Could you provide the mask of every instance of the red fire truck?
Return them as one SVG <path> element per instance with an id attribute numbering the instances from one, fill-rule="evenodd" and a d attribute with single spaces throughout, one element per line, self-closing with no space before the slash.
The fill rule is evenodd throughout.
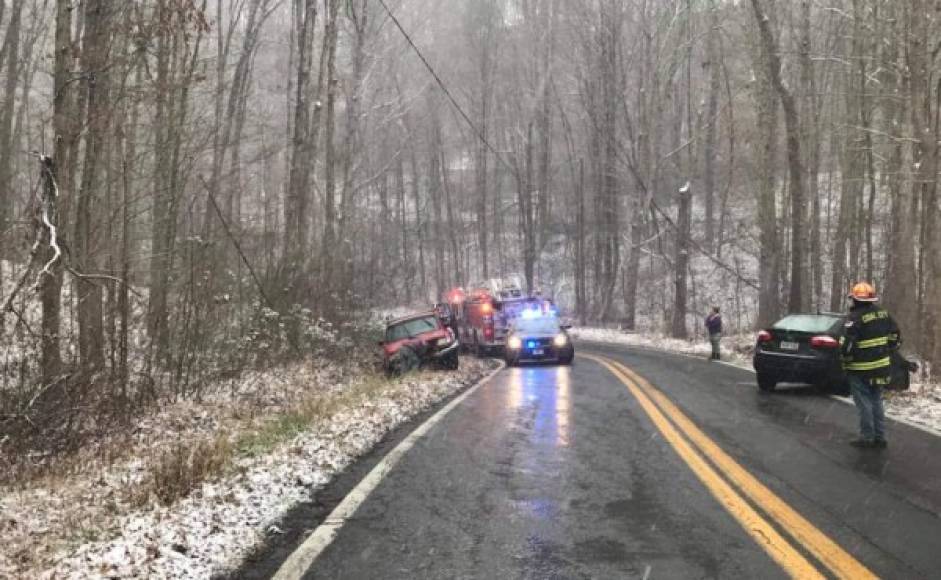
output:
<path id="1" fill-rule="evenodd" d="M 446 293 L 445 299 L 450 306 L 455 322 L 459 339 L 463 347 L 474 352 L 480 357 L 500 353 L 505 345 L 509 324 L 531 301 L 516 285 L 497 288 L 480 287 L 465 294 L 462 289 L 455 289 Z"/>

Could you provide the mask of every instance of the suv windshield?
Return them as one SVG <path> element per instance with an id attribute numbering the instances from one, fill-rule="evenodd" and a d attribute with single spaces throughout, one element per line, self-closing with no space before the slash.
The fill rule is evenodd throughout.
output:
<path id="1" fill-rule="evenodd" d="M 386 335 L 387 341 L 395 341 L 414 337 L 420 334 L 438 329 L 438 323 L 435 316 L 425 316 L 425 317 L 407 320 L 396 324 L 387 328 Z"/>
<path id="2" fill-rule="evenodd" d="M 786 330 L 813 333 L 819 333 L 832 332 L 840 323 L 842 319 L 836 316 L 824 315 L 789 315 L 775 323 L 772 328 L 782 330 Z"/>
<path id="3" fill-rule="evenodd" d="M 558 334 L 560 331 L 559 321 L 555 318 L 550 316 L 541 316 L 543 317 L 526 318 L 522 317 L 515 320 L 512 325 L 515 332 L 522 334 Z"/>

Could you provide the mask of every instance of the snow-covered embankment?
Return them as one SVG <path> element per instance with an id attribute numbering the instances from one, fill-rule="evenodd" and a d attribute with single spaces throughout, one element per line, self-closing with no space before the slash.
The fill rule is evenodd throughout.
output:
<path id="1" fill-rule="evenodd" d="M 250 382 L 204 403 L 182 402 L 142 421 L 127 459 L 30 484 L 25 490 L 0 489 L 0 534 L 5 538 L 0 554 L 0 577 L 89 578 L 207 578 L 237 566 L 267 535 L 279 533 L 278 520 L 295 504 L 311 499 L 331 478 L 380 441 L 387 433 L 442 400 L 476 382 L 497 364 L 466 358 L 459 372 L 421 373 L 390 381 L 373 376 L 348 377 L 310 368 L 310 363 L 252 376 Z M 141 498 L 141 489 L 146 492 L 155 464 L 183 441 L 216 440 L 221 436 L 227 440 L 228 458 L 220 475 L 206 479 L 181 499 L 164 505 L 154 497 Z M 268 400 L 260 407 L 256 396 L 263 393 Z"/>

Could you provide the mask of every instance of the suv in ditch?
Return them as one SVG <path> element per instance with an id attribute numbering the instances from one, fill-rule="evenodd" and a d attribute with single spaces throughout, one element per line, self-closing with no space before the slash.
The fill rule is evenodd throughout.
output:
<path id="1" fill-rule="evenodd" d="M 456 370 L 459 365 L 458 349 L 459 344 L 453 331 L 447 327 L 435 311 L 428 311 L 392 320 L 386 324 L 385 337 L 379 344 L 382 349 L 383 368 L 388 375 L 396 375 L 431 364 L 447 370 Z"/>

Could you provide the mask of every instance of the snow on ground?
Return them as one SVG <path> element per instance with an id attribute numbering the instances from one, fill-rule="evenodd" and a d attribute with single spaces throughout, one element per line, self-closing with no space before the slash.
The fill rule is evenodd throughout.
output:
<path id="1" fill-rule="evenodd" d="M 571 333 L 576 340 L 611 343 L 641 348 L 648 348 L 689 355 L 693 355 L 708 359 L 711 353 L 711 347 L 705 337 L 693 340 L 683 340 L 653 334 L 641 333 L 612 329 L 583 327 L 571 329 Z M 723 360 L 732 364 L 744 367 L 751 368 L 751 350 L 754 345 L 754 334 L 739 334 L 723 337 L 721 345 Z"/>
<path id="2" fill-rule="evenodd" d="M 910 390 L 903 392 L 889 392 L 886 396 L 886 413 L 891 417 L 919 425 L 941 435 L 941 385 L 921 376 L 914 376 Z M 641 348 L 647 348 L 708 358 L 711 349 L 706 338 L 702 337 L 696 340 L 682 340 L 650 334 L 627 332 L 620 330 L 586 327 L 573 329 L 571 333 L 578 340 L 611 343 Z M 723 361 L 747 369 L 752 369 L 751 358 L 755 340 L 753 334 L 739 334 L 725 337 L 722 342 Z"/>
<path id="3" fill-rule="evenodd" d="M 930 382 L 913 382 L 909 391 L 888 394 L 886 398 L 886 413 L 891 416 L 926 428 L 941 436 L 941 385 Z"/>
<path id="4" fill-rule="evenodd" d="M 142 422 L 136 435 L 135 458 L 80 471 L 77 475 L 39 483 L 22 490 L 0 490 L 0 536 L 5 537 L 0 553 L 0 577 L 76 578 L 207 578 L 234 567 L 269 534 L 278 533 L 277 522 L 294 504 L 311 499 L 332 477 L 381 440 L 387 433 L 424 410 L 482 377 L 496 363 L 462 358 L 462 370 L 452 373 L 422 373 L 391 381 L 343 377 L 332 364 L 321 370 L 306 365 L 249 377 L 226 404 L 247 400 L 257 409 L 256 386 L 264 384 L 268 405 L 285 411 L 307 391 L 360 393 L 324 420 L 263 454 L 240 454 L 222 478 L 204 483 L 187 497 L 168 507 L 153 504 L 137 509 L 126 498 L 127 489 L 142 482 L 147 461 L 177 441 L 212 437 L 240 426 L 231 418 L 243 415 L 250 407 L 224 414 L 218 407 L 223 400 L 200 404 L 188 402 L 168 408 Z M 368 380 L 375 382 L 369 389 L 361 389 Z M 264 423 L 256 420 L 248 424 L 257 427 Z"/>

